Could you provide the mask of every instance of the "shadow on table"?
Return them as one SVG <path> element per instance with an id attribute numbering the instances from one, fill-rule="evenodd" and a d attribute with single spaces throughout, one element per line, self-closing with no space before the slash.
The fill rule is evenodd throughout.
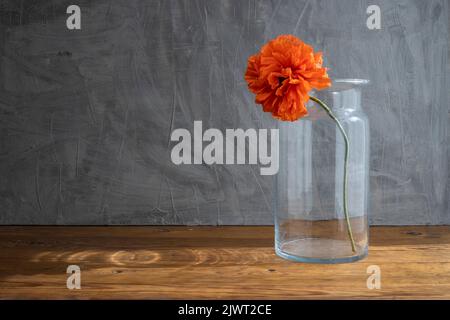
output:
<path id="1" fill-rule="evenodd" d="M 118 274 L 144 268 L 153 269 L 156 273 L 159 268 L 170 268 L 175 272 L 181 272 L 189 268 L 215 265 L 220 266 L 253 265 L 270 265 L 277 262 L 273 247 L 273 228 L 265 228 L 259 231 L 260 235 L 253 237 L 242 234 L 237 235 L 220 233 L 214 234 L 214 228 L 189 239 L 189 233 L 177 234 L 173 237 L 161 227 L 160 236 L 147 237 L 137 234 L 135 238 L 131 236 L 124 237 L 113 234 L 109 237 L 104 234 L 89 236 L 84 233 L 76 234 L 72 237 L 68 237 L 63 230 L 56 227 L 49 236 L 38 238 L 39 232 L 34 239 L 32 231 L 15 235 L 14 231 L 7 235 L 3 234 L 0 238 L 0 282 L 7 286 L 15 284 L 8 284 L 8 278 L 15 276 L 32 276 L 32 278 L 25 278 L 26 284 L 39 286 L 40 281 L 46 281 L 41 276 L 57 275 L 64 287 L 67 277 L 66 270 L 69 265 L 78 265 L 83 270 L 95 271 L 90 275 Z M 372 227 L 370 241 L 371 247 L 438 245 L 450 244 L 450 226 L 427 227 L 423 226 L 411 226 L 409 227 Z"/>
<path id="2" fill-rule="evenodd" d="M 267 263 L 271 263 L 275 256 L 273 249 L 273 228 L 261 227 L 268 230 L 271 235 L 255 231 L 248 234 L 235 227 L 229 227 L 227 233 L 212 227 L 149 227 L 114 227 L 96 228 L 56 227 L 0 227 L 0 281 L 6 284 L 11 276 L 34 276 L 25 280 L 29 285 L 38 284 L 47 280 L 38 276 L 58 276 L 64 286 L 68 276 L 66 272 L 69 265 L 78 265 L 82 272 L 87 270 L 92 271 L 90 275 L 99 275 L 118 274 L 144 268 L 153 269 L 156 273 L 159 268 L 169 268 L 176 272 L 189 268 L 215 265 L 226 266 Z"/>
<path id="3" fill-rule="evenodd" d="M 370 246 L 384 246 L 407 245 L 429 245 L 450 244 L 450 226 L 405 226 L 399 227 L 397 226 L 371 227 L 370 238 Z"/>

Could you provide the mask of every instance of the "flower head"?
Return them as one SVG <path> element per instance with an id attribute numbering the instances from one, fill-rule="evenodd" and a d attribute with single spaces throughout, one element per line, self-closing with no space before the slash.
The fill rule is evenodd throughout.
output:
<path id="1" fill-rule="evenodd" d="M 261 104 L 265 112 L 271 112 L 274 118 L 286 121 L 294 121 L 308 114 L 307 110 L 305 105 L 309 99 L 309 92 L 313 89 L 323 89 L 331 85 L 331 81 L 327 73 L 327 69 L 323 67 L 322 54 L 321 52 L 314 53 L 313 48 L 302 41 L 298 38 L 292 35 L 281 35 L 264 45 L 259 53 L 248 58 L 248 66 L 245 75 L 245 79 L 251 92 L 256 94 L 255 102 Z"/>

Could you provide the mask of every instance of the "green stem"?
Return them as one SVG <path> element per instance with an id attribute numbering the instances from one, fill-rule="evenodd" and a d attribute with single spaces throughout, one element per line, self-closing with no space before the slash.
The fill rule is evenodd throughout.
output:
<path id="1" fill-rule="evenodd" d="M 351 243 L 352 251 L 356 253 L 356 248 L 351 226 L 350 220 L 348 212 L 347 201 L 347 171 L 349 152 L 349 141 L 347 135 L 340 122 L 336 117 L 328 106 L 323 102 L 319 99 L 311 96 L 310 99 L 318 104 L 326 111 L 329 116 L 336 124 L 343 136 L 345 143 L 344 171 L 343 194 L 343 199 L 344 203 L 343 203 L 345 218 L 346 219 L 348 235 L 350 239 Z"/>

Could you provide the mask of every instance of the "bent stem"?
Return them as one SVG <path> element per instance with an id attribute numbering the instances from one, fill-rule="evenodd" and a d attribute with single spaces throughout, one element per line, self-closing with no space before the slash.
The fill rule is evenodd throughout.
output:
<path id="1" fill-rule="evenodd" d="M 347 202 L 347 171 L 349 152 L 349 141 L 347 136 L 340 122 L 336 117 L 328 106 L 323 102 L 320 99 L 310 96 L 310 99 L 318 104 L 326 111 L 329 116 L 336 124 L 343 136 L 345 143 L 344 171 L 343 194 L 343 202 L 344 211 L 347 227 L 348 235 L 350 239 L 351 243 L 352 250 L 355 254 L 356 250 L 355 242 L 354 240 L 348 211 Z"/>

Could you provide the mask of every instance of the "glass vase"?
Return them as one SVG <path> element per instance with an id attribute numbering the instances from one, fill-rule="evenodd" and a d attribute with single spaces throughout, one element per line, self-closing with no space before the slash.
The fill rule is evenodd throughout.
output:
<path id="1" fill-rule="evenodd" d="M 279 122 L 280 145 L 279 154 L 279 171 L 275 180 L 274 205 L 275 227 L 275 250 L 279 256 L 295 261 L 315 263 L 342 263 L 356 261 L 366 256 L 368 252 L 368 226 L 369 162 L 369 122 L 361 106 L 361 88 L 369 81 L 357 79 L 334 80 L 332 88 L 313 94 L 327 105 L 341 125 L 348 138 L 348 150 L 346 146 L 344 136 L 337 124 L 321 106 L 311 101 L 308 104 L 308 116 L 293 122 Z"/>

